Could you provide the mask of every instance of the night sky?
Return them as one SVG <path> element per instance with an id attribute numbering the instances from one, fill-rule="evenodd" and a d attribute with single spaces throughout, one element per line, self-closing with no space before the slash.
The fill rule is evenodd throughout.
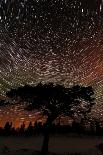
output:
<path id="1" fill-rule="evenodd" d="M 92 85 L 95 90 L 96 104 L 92 111 L 93 114 L 99 118 L 103 118 L 103 87 L 103 30 L 103 0 L 0 0 L 0 92 L 1 96 L 5 94 L 10 88 L 16 88 L 22 86 L 26 84 L 35 85 L 40 82 L 44 83 L 51 82 L 55 83 L 62 84 L 67 87 L 71 86 L 75 84 Z M 32 113 L 23 110 L 23 107 L 19 105 L 20 106 L 9 106 L 0 109 L 0 124 L 2 124 L 7 120 L 13 121 L 17 126 L 20 122 L 34 120 L 36 116 Z"/>

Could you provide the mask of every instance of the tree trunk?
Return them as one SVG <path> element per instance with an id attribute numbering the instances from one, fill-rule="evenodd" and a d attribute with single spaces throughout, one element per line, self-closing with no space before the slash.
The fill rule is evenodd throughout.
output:
<path id="1" fill-rule="evenodd" d="M 53 116 L 49 116 L 47 119 L 46 124 L 45 123 L 43 135 L 44 136 L 43 143 L 40 155 L 48 155 L 48 151 L 49 137 L 50 131 L 52 124 L 52 123 L 54 119 L 54 117 Z"/>
<path id="2" fill-rule="evenodd" d="M 41 151 L 41 155 L 48 155 L 48 150 L 49 136 L 49 130 L 47 131 L 48 130 L 43 131 L 45 132 L 44 135 L 43 143 Z"/>

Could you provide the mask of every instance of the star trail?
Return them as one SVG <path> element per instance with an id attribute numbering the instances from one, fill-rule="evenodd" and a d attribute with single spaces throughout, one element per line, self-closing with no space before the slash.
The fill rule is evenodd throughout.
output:
<path id="1" fill-rule="evenodd" d="M 1 0 L 0 3 L 0 94 L 5 96 L 5 93 L 12 88 L 16 88 L 22 86 L 26 84 L 35 85 L 40 82 L 45 83 L 50 82 L 62 84 L 67 87 L 75 84 L 90 85 L 94 86 L 96 97 L 96 103 L 97 103 L 93 109 L 93 113 L 98 117 L 102 117 L 103 113 L 103 104 L 102 106 L 103 98 L 103 78 L 103 13 L 103 0 L 38 0 Z M 32 117 L 35 117 L 23 111 L 21 107 L 13 106 L 13 115 L 11 111 L 12 107 L 7 107 L 7 109 L 1 109 L 0 114 L 1 120 L 4 115 L 12 119 L 16 120 L 27 120 Z M 14 118 L 15 113 L 18 118 Z"/>

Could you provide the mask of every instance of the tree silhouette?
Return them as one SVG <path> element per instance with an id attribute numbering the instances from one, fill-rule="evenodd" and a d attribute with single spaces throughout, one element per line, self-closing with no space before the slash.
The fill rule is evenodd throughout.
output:
<path id="1" fill-rule="evenodd" d="M 49 135 L 52 124 L 56 118 L 60 116 L 60 115 L 64 115 L 74 117 L 78 117 L 78 116 L 82 118 L 85 117 L 88 112 L 90 112 L 91 108 L 94 104 L 94 98 L 92 97 L 94 94 L 94 92 L 91 86 L 87 87 L 77 85 L 70 88 L 64 88 L 63 86 L 59 85 L 54 85 L 51 83 L 42 85 L 41 83 L 34 87 L 27 85 L 23 87 L 19 87 L 18 89 L 12 89 L 11 91 L 7 92 L 7 96 L 13 99 L 17 99 L 19 96 L 19 102 L 21 101 L 27 103 L 25 108 L 26 110 L 30 110 L 37 109 L 42 112 L 42 114 L 47 116 L 47 118 L 46 123 L 45 123 L 43 132 L 44 136 L 43 144 L 41 152 L 41 155 L 47 155 L 48 153 L 48 149 Z"/>
<path id="2" fill-rule="evenodd" d="M 4 127 L 4 131 L 5 135 L 10 135 L 12 133 L 10 133 L 12 129 L 12 121 L 11 123 L 7 122 L 6 123 Z"/>
<path id="3" fill-rule="evenodd" d="M 25 130 L 25 124 L 23 124 L 25 123 L 21 124 L 19 131 L 19 134 L 22 134 L 20 135 L 24 134 Z"/>
<path id="4" fill-rule="evenodd" d="M 27 128 L 27 131 L 26 131 L 28 135 L 32 135 L 33 133 L 33 127 L 32 122 L 30 122 Z"/>

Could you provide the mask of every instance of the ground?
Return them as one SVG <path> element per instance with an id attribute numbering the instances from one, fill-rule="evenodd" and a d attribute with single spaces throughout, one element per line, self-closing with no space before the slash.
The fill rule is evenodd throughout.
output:
<path id="1" fill-rule="evenodd" d="M 76 136 L 64 135 L 57 135 L 53 136 L 50 136 L 49 149 L 50 155 L 102 155 L 102 154 L 98 148 L 96 146 L 103 143 L 103 137 L 81 136 L 83 137 Z M 36 136 L 34 137 L 0 137 L 0 155 L 20 155 L 20 154 L 25 155 L 38 155 L 39 152 L 42 144 L 42 137 L 40 136 Z"/>

